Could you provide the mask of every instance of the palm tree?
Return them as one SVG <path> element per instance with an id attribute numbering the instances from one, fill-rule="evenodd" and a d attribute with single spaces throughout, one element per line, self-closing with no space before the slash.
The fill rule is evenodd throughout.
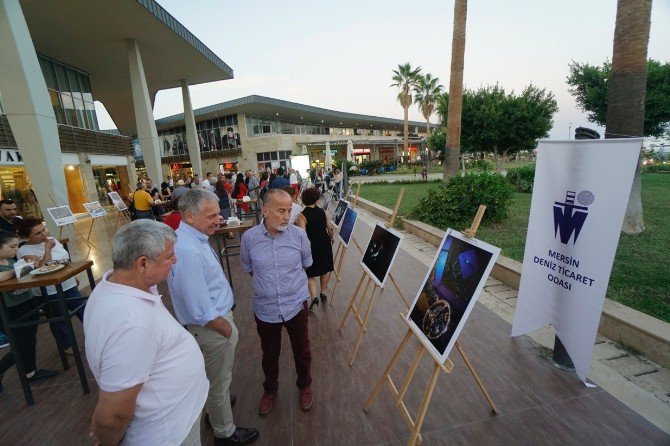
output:
<path id="1" fill-rule="evenodd" d="M 422 67 L 412 68 L 409 62 L 404 64 L 399 64 L 397 70 L 392 70 L 395 75 L 391 78 L 394 82 L 391 86 L 398 87 L 399 91 L 397 98 L 404 110 L 404 145 L 403 154 L 408 152 L 408 112 L 409 108 L 412 103 L 412 89 L 416 87 L 420 76 L 421 68 Z"/>
<path id="2" fill-rule="evenodd" d="M 425 75 L 419 77 L 416 88 L 414 86 L 414 101 L 418 106 L 426 121 L 426 128 L 427 130 L 426 141 L 429 141 L 430 133 L 430 117 L 433 113 L 439 96 L 443 93 L 444 87 L 439 82 L 439 78 L 431 76 L 430 72 Z M 430 150 L 433 148 L 429 146 L 428 149 Z"/>
<path id="3" fill-rule="evenodd" d="M 618 0 L 613 46 L 612 71 L 609 83 L 605 138 L 616 138 L 632 136 L 639 137 L 643 136 L 644 130 L 645 101 L 647 77 L 647 50 L 650 31 L 652 0 Z M 638 234 L 645 230 L 642 211 L 640 165 L 638 161 L 622 230 L 628 234 Z"/>
<path id="4" fill-rule="evenodd" d="M 447 137 L 444 157 L 443 172 L 443 178 L 446 179 L 457 174 L 460 151 L 461 120 L 462 104 L 465 40 L 467 11 L 467 0 L 455 0 L 454 11 L 454 23 L 453 28 L 449 96 L 447 123 Z"/>

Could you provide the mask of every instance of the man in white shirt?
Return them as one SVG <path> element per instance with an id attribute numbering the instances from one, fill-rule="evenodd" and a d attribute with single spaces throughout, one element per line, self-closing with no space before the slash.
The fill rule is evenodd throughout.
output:
<path id="1" fill-rule="evenodd" d="M 155 285 L 164 281 L 176 259 L 174 255 L 175 232 L 166 225 L 149 219 L 140 219 L 123 226 L 114 237 L 112 250 L 113 270 L 106 273 L 90 296 L 84 318 L 86 353 L 91 370 L 100 389 L 99 400 L 92 418 L 91 429 L 97 444 L 150 445 L 200 445 L 200 416 L 206 400 L 209 384 L 206 377 L 203 357 L 195 340 L 171 315 L 163 304 Z"/>

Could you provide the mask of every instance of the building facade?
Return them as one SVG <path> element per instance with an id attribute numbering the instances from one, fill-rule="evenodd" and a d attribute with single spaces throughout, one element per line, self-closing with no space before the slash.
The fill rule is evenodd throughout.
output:
<path id="1" fill-rule="evenodd" d="M 379 160 L 386 164 L 397 162 L 419 162 L 422 157 L 426 123 L 409 122 L 409 151 L 403 152 L 403 120 L 335 111 L 277 99 L 254 95 L 194 110 L 197 129 L 197 145 L 202 161 L 202 172 L 195 172 L 188 161 L 189 153 L 193 148 L 186 137 L 183 114 L 179 114 L 156 120 L 156 124 L 163 149 L 161 163 L 164 175 L 177 174 L 183 175 L 202 174 L 224 170 L 257 170 L 290 166 L 290 156 L 308 154 L 312 167 L 324 167 L 327 143 L 330 148 L 332 161 L 347 157 L 347 145 L 350 140 L 353 146 L 353 161 L 357 163 L 372 160 Z"/>

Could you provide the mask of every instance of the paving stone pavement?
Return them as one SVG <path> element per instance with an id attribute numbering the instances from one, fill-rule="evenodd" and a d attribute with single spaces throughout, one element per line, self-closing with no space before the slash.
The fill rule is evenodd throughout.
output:
<path id="1" fill-rule="evenodd" d="M 603 389 L 664 431 L 670 433 L 670 371 L 619 344 L 599 335 L 596 340 L 588 379 Z M 518 291 L 504 284 L 493 277 L 489 277 L 479 298 L 478 302 L 494 312 L 511 324 L 513 320 Z M 425 264 L 427 268 L 432 264 L 437 248 L 419 237 L 399 229 L 403 236 L 402 248 L 410 254 Z M 554 338 L 554 330 L 548 326 L 528 335 L 533 341 L 537 354 L 549 358 L 553 350 Z M 360 218 L 371 224 L 379 219 L 364 209 L 358 208 Z"/>

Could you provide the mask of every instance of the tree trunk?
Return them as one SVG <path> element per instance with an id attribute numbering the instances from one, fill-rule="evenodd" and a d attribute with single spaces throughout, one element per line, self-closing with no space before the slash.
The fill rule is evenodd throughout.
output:
<path id="1" fill-rule="evenodd" d="M 613 43 L 612 72 L 609 82 L 605 138 L 642 137 L 644 132 L 644 120 L 647 74 L 647 51 L 650 29 L 652 0 L 618 0 L 615 30 Z M 645 231 L 641 199 L 640 162 L 638 158 L 634 180 L 629 199 L 622 231 L 628 234 L 637 234 Z"/>
<path id="2" fill-rule="evenodd" d="M 409 105 L 405 106 L 404 107 L 404 129 L 403 150 L 403 156 L 402 161 L 404 165 L 405 162 L 405 154 L 408 153 L 408 113 Z"/>
<path id="3" fill-rule="evenodd" d="M 432 153 L 432 149 L 430 143 L 430 124 L 429 119 L 427 119 L 426 128 L 426 146 L 427 148 L 425 156 L 426 156 L 426 164 L 427 168 L 430 168 L 430 164 Z"/>
<path id="4" fill-rule="evenodd" d="M 467 0 L 455 0 L 454 11 L 450 78 L 446 144 L 444 157 L 443 174 L 444 179 L 457 175 L 460 150 L 462 104 L 464 62 L 467 9 Z"/>

